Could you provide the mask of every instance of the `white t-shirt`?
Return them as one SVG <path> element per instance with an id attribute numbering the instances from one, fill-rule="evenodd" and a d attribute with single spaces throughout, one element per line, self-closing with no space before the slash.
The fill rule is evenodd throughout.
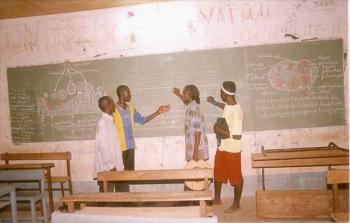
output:
<path id="1" fill-rule="evenodd" d="M 229 127 L 230 135 L 231 137 L 226 139 L 222 139 L 219 148 L 219 150 L 228 152 L 237 153 L 242 151 L 242 147 L 241 140 L 237 140 L 232 138 L 232 135 L 242 135 L 242 131 L 243 113 L 240 105 L 238 103 L 235 105 L 225 105 L 223 114 L 223 118 L 225 118 L 228 126 Z"/>

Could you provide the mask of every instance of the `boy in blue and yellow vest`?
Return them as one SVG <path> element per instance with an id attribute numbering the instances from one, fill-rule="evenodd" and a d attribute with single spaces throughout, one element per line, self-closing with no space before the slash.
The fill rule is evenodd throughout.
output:
<path id="1" fill-rule="evenodd" d="M 114 114 L 114 118 L 120 143 L 120 147 L 122 151 L 122 155 L 124 166 L 124 170 L 135 170 L 134 162 L 135 154 L 134 150 L 135 148 L 135 144 L 134 131 L 135 123 L 138 123 L 142 125 L 148 122 L 153 119 L 160 114 L 161 114 L 170 110 L 170 105 L 163 105 L 158 108 L 156 112 L 146 117 L 142 116 L 135 108 L 132 104 L 129 104 L 131 100 L 131 93 L 129 87 L 125 85 L 119 85 L 117 91 L 118 101 L 116 105 L 116 110 Z"/>

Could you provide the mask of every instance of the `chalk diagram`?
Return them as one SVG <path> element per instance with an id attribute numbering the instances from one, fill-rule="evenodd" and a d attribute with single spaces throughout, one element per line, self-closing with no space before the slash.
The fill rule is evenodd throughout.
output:
<path id="1" fill-rule="evenodd" d="M 268 75 L 268 80 L 272 88 L 276 90 L 287 92 L 294 92 L 303 90 L 308 89 L 314 84 L 317 78 L 319 71 L 317 65 L 310 60 L 306 59 L 302 59 L 298 61 L 292 60 L 288 60 L 286 59 L 276 64 L 269 70 Z"/>
<path id="2" fill-rule="evenodd" d="M 63 71 L 59 72 L 51 72 L 48 74 L 58 77 L 53 87 L 47 86 L 51 89 L 47 89 L 45 85 L 44 87 L 46 88 L 43 92 L 41 100 L 41 104 L 46 114 L 51 115 L 66 113 L 72 114 L 77 113 L 96 110 L 96 104 L 98 99 L 103 93 L 102 87 L 98 88 L 94 87 L 93 83 L 89 82 L 84 75 L 83 72 L 98 72 L 98 70 L 82 70 L 78 68 L 73 63 L 65 61 Z"/>

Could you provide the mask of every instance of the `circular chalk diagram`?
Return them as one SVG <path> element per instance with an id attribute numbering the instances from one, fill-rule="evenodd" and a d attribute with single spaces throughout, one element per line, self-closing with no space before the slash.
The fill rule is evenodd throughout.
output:
<path id="1" fill-rule="evenodd" d="M 301 61 L 286 60 L 278 63 L 271 68 L 268 73 L 268 79 L 270 84 L 273 89 L 281 91 L 289 92 L 293 92 L 308 89 L 315 83 L 319 70 L 316 64 L 312 63 L 311 61 L 306 59 L 299 60 Z"/>
<path id="2" fill-rule="evenodd" d="M 84 81 L 79 81 L 77 85 L 77 92 L 79 93 L 90 92 L 94 90 L 94 87 L 92 83 Z"/>
<path id="3" fill-rule="evenodd" d="M 62 101 L 66 99 L 67 97 L 66 91 L 63 89 L 59 89 L 57 93 L 57 98 Z"/>
<path id="4" fill-rule="evenodd" d="M 75 94 L 76 92 L 76 85 L 72 79 L 70 77 L 68 84 L 67 83 L 67 88 L 66 90 L 68 94 L 69 96 L 70 94 L 70 96 Z"/>

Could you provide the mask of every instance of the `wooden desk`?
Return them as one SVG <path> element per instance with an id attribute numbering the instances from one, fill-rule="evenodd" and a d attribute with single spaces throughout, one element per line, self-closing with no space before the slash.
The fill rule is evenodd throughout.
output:
<path id="1" fill-rule="evenodd" d="M 0 171 L 5 170 L 15 170 L 34 169 L 45 169 L 46 171 L 48 187 L 49 200 L 49 204 L 50 212 L 51 213 L 54 211 L 53 198 L 52 182 L 51 173 L 51 168 L 55 167 L 54 166 L 54 163 L 22 163 L 20 164 L 0 164 Z"/>
<path id="2" fill-rule="evenodd" d="M 262 153 L 256 154 L 252 154 L 251 157 L 252 168 L 262 168 L 262 182 L 263 190 L 265 190 L 265 168 L 279 168 L 302 167 L 306 167 L 327 166 L 331 169 L 331 166 L 340 165 L 349 165 L 349 151 L 339 147 L 331 141 L 328 146 L 324 147 L 299 148 L 279 149 L 274 149 L 266 150 L 262 147 Z"/>
<path id="3" fill-rule="evenodd" d="M 287 218 L 320 219 L 329 219 L 331 212 L 331 192 L 327 190 L 265 190 L 265 168 L 281 168 L 304 167 L 312 167 L 325 166 L 329 168 L 336 165 L 349 165 L 349 150 L 338 147 L 335 143 L 331 142 L 328 146 L 322 147 L 301 148 L 275 149 L 266 150 L 262 147 L 262 152 L 258 154 L 252 154 L 251 157 L 252 168 L 262 168 L 262 184 L 263 190 L 258 190 L 256 194 L 257 210 L 257 214 L 258 218 Z M 343 197 L 348 198 L 348 192 L 346 191 L 340 195 L 342 201 Z"/>

